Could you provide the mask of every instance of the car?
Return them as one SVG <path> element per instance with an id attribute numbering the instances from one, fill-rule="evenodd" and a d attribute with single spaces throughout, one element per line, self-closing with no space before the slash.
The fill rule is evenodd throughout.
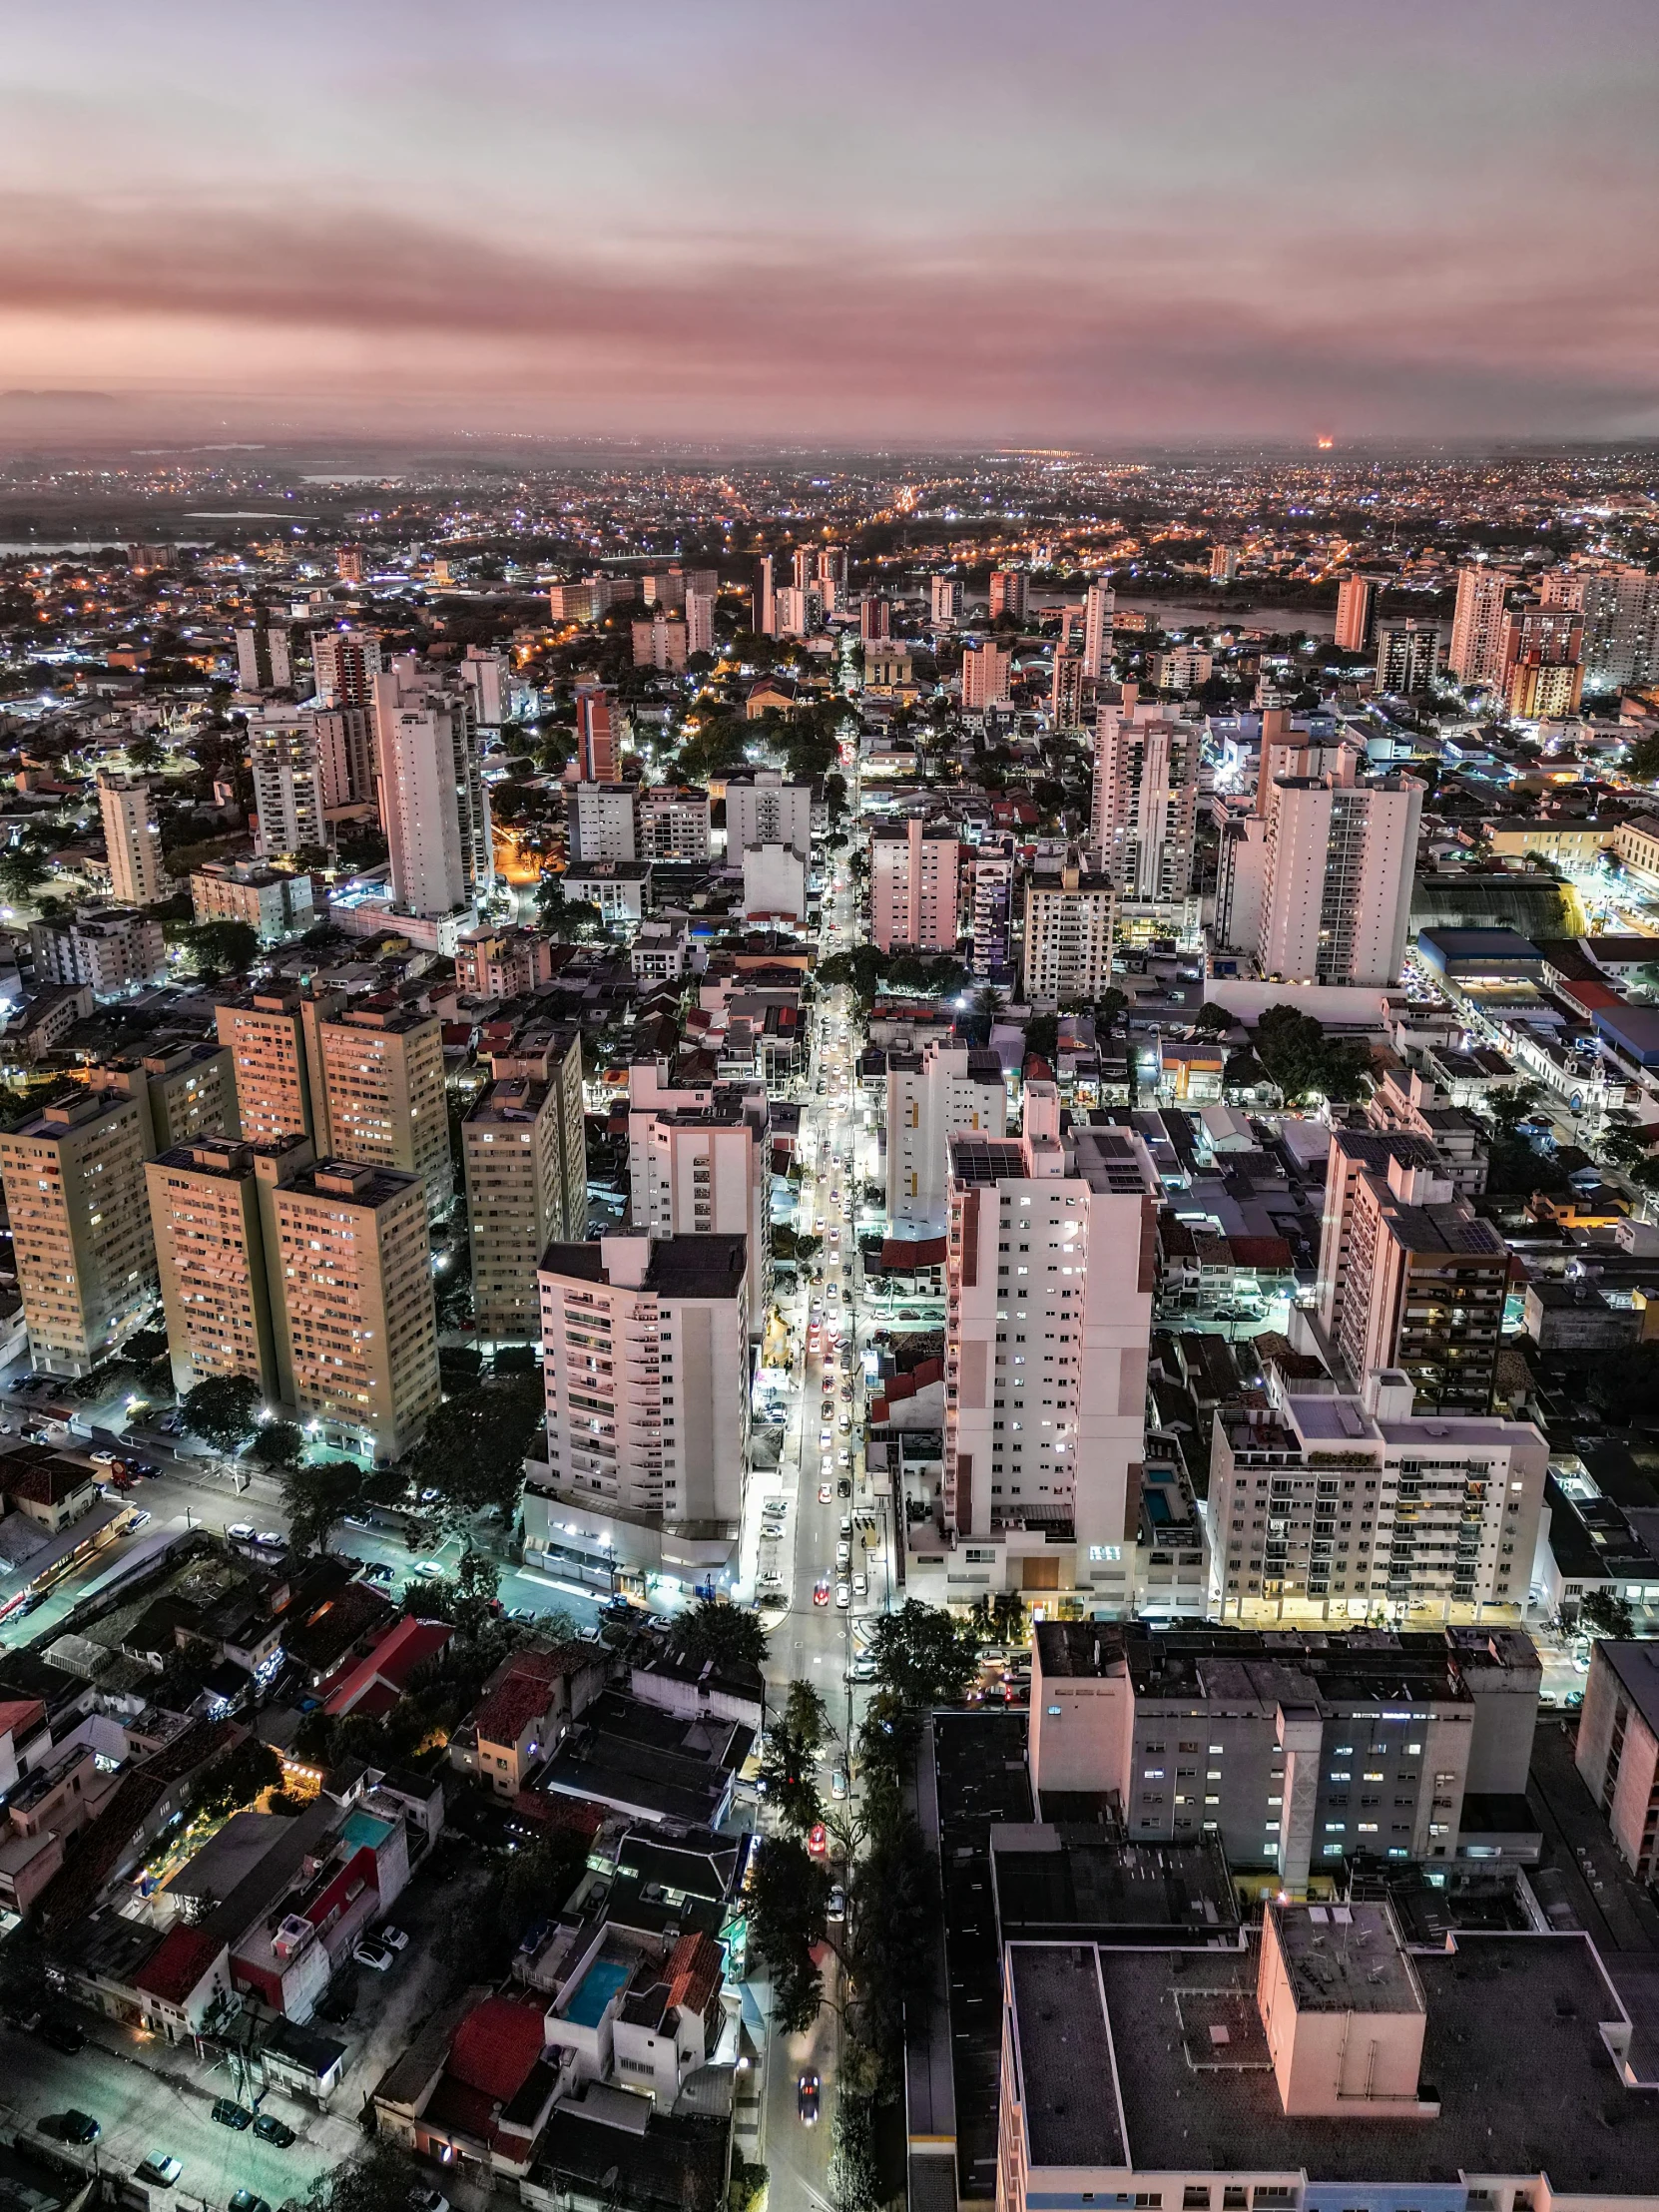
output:
<path id="1" fill-rule="evenodd" d="M 357 1962 L 377 1972 L 387 1972 L 394 1962 L 394 1952 L 377 1942 L 365 1939 L 355 1945 L 351 1955 Z"/>
<path id="2" fill-rule="evenodd" d="M 867 1577 L 861 1573 L 852 1576 L 852 1588 L 854 1596 L 861 1598 L 867 1596 Z"/>
<path id="3" fill-rule="evenodd" d="M 41 2040 L 64 2055 L 76 2055 L 84 2048 L 86 2040 L 85 2032 L 75 2022 L 47 2012 L 36 2031 Z"/>
<path id="4" fill-rule="evenodd" d="M 828 1583 L 822 1579 L 815 1584 L 813 1596 L 813 1601 L 816 1606 L 827 1606 L 830 1601 L 830 1588 Z"/>
<path id="5" fill-rule="evenodd" d="M 450 2212 L 449 2200 L 436 2190 L 417 2188 L 409 2190 L 407 2202 L 411 2212 Z"/>
<path id="6" fill-rule="evenodd" d="M 408 1934 L 391 1924 L 387 1924 L 379 1930 L 376 1940 L 394 1952 L 400 1953 L 407 1948 L 410 1939 Z"/>
<path id="7" fill-rule="evenodd" d="M 269 2202 L 246 2186 L 234 2191 L 229 2200 L 230 2212 L 273 2212 Z"/>
<path id="8" fill-rule="evenodd" d="M 801 2074 L 798 2080 L 798 2114 L 803 2124 L 809 2126 L 816 2125 L 820 2115 L 821 2083 L 819 2074 L 815 2071 L 809 2071 Z"/>
<path id="9" fill-rule="evenodd" d="M 177 2182 L 182 2172 L 182 2162 L 176 2158 L 160 2154 L 151 2154 L 135 2169 L 134 2178 L 154 2186 L 170 2188 Z"/>
<path id="10" fill-rule="evenodd" d="M 259 1546 L 267 1548 L 277 1549 L 285 1548 L 288 1540 L 283 1534 L 274 1531 L 264 1531 L 259 1534 L 256 1540 Z"/>
<path id="11" fill-rule="evenodd" d="M 240 1522 L 229 1525 L 226 1531 L 228 1539 L 237 1542 L 254 1542 L 256 1538 L 256 1530 L 252 1522 Z"/>
<path id="12" fill-rule="evenodd" d="M 533 1609 L 526 1607 L 516 1607 L 509 1610 L 508 1618 L 511 1622 L 521 1625 L 531 1625 L 537 1620 L 538 1616 Z"/>
<path id="13" fill-rule="evenodd" d="M 842 1800 L 848 1796 L 848 1782 L 845 1772 L 837 1767 L 831 1773 L 831 1791 L 833 1799 Z"/>
<path id="14" fill-rule="evenodd" d="M 830 1891 L 826 1909 L 827 1919 L 833 1921 L 843 1920 L 845 1911 L 845 1899 L 843 1886 L 836 1884 Z"/>
<path id="15" fill-rule="evenodd" d="M 255 2117 L 254 2131 L 261 2139 L 279 2149 L 287 2149 L 297 2140 L 295 2131 L 274 2115 L 262 2113 Z"/>
<path id="16" fill-rule="evenodd" d="M 835 1587 L 834 1601 L 837 1609 L 848 1609 L 850 1602 L 850 1595 L 848 1585 L 844 1582 L 838 1582 Z"/>
<path id="17" fill-rule="evenodd" d="M 833 1494 L 831 1486 L 829 1482 L 820 1483 L 818 1495 L 820 1504 L 826 1504 L 831 1502 Z"/>
<path id="18" fill-rule="evenodd" d="M 410 1571 L 417 1578 L 428 1581 L 443 1579 L 444 1571 L 441 1565 L 434 1561 L 427 1560 L 414 1563 Z"/>
<path id="19" fill-rule="evenodd" d="M 769 1590 L 778 1590 L 784 1586 L 784 1575 L 780 1570 L 772 1569 L 763 1572 L 759 1578 L 760 1587 Z"/>
<path id="20" fill-rule="evenodd" d="M 86 2145 L 96 2141 L 101 2133 L 100 2123 L 92 2116 L 76 2108 L 70 2108 L 61 2115 L 56 2124 L 56 2133 L 62 2142 Z"/>
<path id="21" fill-rule="evenodd" d="M 222 2097 L 215 2101 L 211 2113 L 212 2120 L 237 2132 L 245 2132 L 252 2126 L 254 2114 L 234 2099 Z"/>
<path id="22" fill-rule="evenodd" d="M 843 1538 L 850 1538 L 853 1526 L 851 1514 L 844 1514 L 839 1518 L 838 1533 Z"/>
<path id="23" fill-rule="evenodd" d="M 365 1578 L 377 1581 L 390 1582 L 394 1577 L 394 1570 L 390 1564 L 383 1562 L 368 1562 L 364 1567 Z"/>

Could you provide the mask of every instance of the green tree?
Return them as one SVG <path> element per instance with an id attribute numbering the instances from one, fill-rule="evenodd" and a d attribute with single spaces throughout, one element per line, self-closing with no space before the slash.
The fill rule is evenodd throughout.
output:
<path id="1" fill-rule="evenodd" d="M 864 1854 L 851 1871 L 847 1907 L 847 1964 L 854 1992 L 860 2034 L 873 2048 L 882 2071 L 896 2070 L 902 2055 L 904 2008 L 910 1991 L 927 1983 L 940 1913 L 937 1870 L 914 1819 L 902 1815 L 875 1831 Z"/>
<path id="2" fill-rule="evenodd" d="M 302 1455 L 305 1443 L 304 1432 L 297 1424 L 283 1420 L 274 1420 L 259 1427 L 248 1452 L 249 1458 L 265 1466 L 281 1469 L 293 1466 Z"/>
<path id="3" fill-rule="evenodd" d="M 455 1574 L 451 1616 L 457 1628 L 465 1635 L 477 1637 L 495 1614 L 500 1573 L 495 1562 L 486 1554 L 470 1547 L 463 1552 Z"/>
<path id="4" fill-rule="evenodd" d="M 754 1875 L 744 1903 L 751 1944 L 768 1966 L 774 1994 L 775 2025 L 785 2032 L 801 2032 L 816 2018 L 823 1996 L 821 1976 L 812 1956 L 813 1947 L 826 1940 L 830 1878 L 827 1868 L 810 1857 L 804 1845 L 793 1838 L 765 1837 L 755 1846 Z"/>
<path id="5" fill-rule="evenodd" d="M 13 846 L 0 856 L 0 890 L 6 898 L 16 903 L 25 903 L 34 890 L 54 873 L 51 865 L 42 853 L 32 845 L 20 844 Z"/>
<path id="6" fill-rule="evenodd" d="M 258 932 L 251 924 L 233 919 L 215 919 L 196 924 L 186 933 L 185 942 L 198 975 L 206 979 L 228 973 L 245 973 L 260 956 L 261 942 Z"/>
<path id="7" fill-rule="evenodd" d="M 913 1710 L 959 1702 L 978 1670 L 977 1640 L 969 1624 L 958 1623 L 949 1612 L 909 1598 L 897 1611 L 877 1617 L 866 1651 L 873 1665 L 875 1680 L 891 1692 L 902 1705 Z"/>
<path id="8" fill-rule="evenodd" d="M 1586 1592 L 1581 1601 L 1579 1615 L 1581 1625 L 1596 1637 L 1627 1640 L 1635 1635 L 1635 1620 L 1632 1606 L 1623 1595 L 1610 1588 L 1597 1588 Z"/>
<path id="9" fill-rule="evenodd" d="M 234 1452 L 255 1433 L 263 1394 L 257 1382 L 250 1377 L 236 1376 L 208 1379 L 187 1393 L 181 1406 L 184 1428 L 222 1451 Z"/>
<path id="10" fill-rule="evenodd" d="M 220 1818 L 253 1804 L 264 1792 L 281 1787 L 282 1764 L 276 1750 L 252 1736 L 211 1763 L 202 1774 L 195 1791 L 195 1809 L 211 1818 Z"/>
<path id="11" fill-rule="evenodd" d="M 292 1543 L 300 1551 L 325 1550 L 334 1527 L 362 1494 L 364 1483 L 363 1469 L 353 1461 L 341 1459 L 312 1464 L 300 1460 L 287 1464 L 282 1475 L 282 1498 Z"/>
<path id="12" fill-rule="evenodd" d="M 790 1687 L 783 1711 L 768 1732 L 761 1770 L 768 1799 L 787 1829 L 803 1837 L 825 1816 L 817 1778 L 816 1755 L 831 1733 L 823 1699 L 811 1685 L 797 1679 Z"/>
<path id="13" fill-rule="evenodd" d="M 1604 1414 L 1620 1424 L 1650 1411 L 1659 1400 L 1659 1344 L 1649 1343 L 1627 1347 L 1617 1359 L 1600 1359 L 1591 1365 L 1586 1393 Z"/>
<path id="14" fill-rule="evenodd" d="M 1623 765 L 1624 773 L 1630 780 L 1640 783 L 1652 783 L 1659 780 L 1659 733 L 1639 739 L 1626 748 Z"/>
<path id="15" fill-rule="evenodd" d="M 971 1609 L 970 1618 L 976 1634 L 984 1641 L 1021 1648 L 1029 1642 L 1029 1623 L 1023 1599 L 1018 1591 L 999 1591 L 979 1598 Z"/>
<path id="16" fill-rule="evenodd" d="M 757 1614 L 717 1598 L 700 1600 L 675 1623 L 675 1646 L 700 1664 L 712 1661 L 718 1666 L 737 1664 L 762 1667 L 767 1655 L 767 1634 Z"/>
<path id="17" fill-rule="evenodd" d="M 1206 1001 L 1199 1009 L 1193 1025 L 1197 1033 L 1219 1037 L 1226 1034 L 1236 1025 L 1236 1017 L 1227 1009 L 1213 1002 Z"/>
<path id="18" fill-rule="evenodd" d="M 568 899 L 561 877 L 544 876 L 538 894 L 538 914 L 541 928 L 553 937 L 562 941 L 590 941 L 605 935 L 604 919 L 600 908 L 591 901 Z"/>
<path id="19" fill-rule="evenodd" d="M 452 1521 L 492 1507 L 505 1511 L 515 1505 L 522 1482 L 523 1462 L 545 1417 L 545 1397 L 540 1370 L 531 1373 L 494 1378 L 442 1403 L 431 1418 L 409 1464 L 418 1486 L 438 1489 Z"/>
<path id="20" fill-rule="evenodd" d="M 1647 1167 L 1652 1161 L 1651 1139 L 1659 1136 L 1659 1126 L 1642 1123 L 1632 1115 L 1621 1113 L 1610 1117 L 1603 1133 L 1600 1147 L 1604 1162 L 1627 1173 Z"/>
<path id="21" fill-rule="evenodd" d="M 387 2139 L 378 2138 L 360 2154 L 321 2173 L 310 2183 L 305 2200 L 309 2212 L 408 2212 L 412 2198 L 428 2194 L 432 2169 L 422 2166 Z"/>
<path id="22" fill-rule="evenodd" d="M 1355 1096 L 1370 1065 L 1365 1055 L 1349 1045 L 1328 1040 L 1320 1023 L 1286 1002 L 1267 1008 L 1259 1019 L 1253 1040 L 1255 1053 L 1271 1079 L 1291 1103 L 1315 1097 L 1346 1099 Z"/>

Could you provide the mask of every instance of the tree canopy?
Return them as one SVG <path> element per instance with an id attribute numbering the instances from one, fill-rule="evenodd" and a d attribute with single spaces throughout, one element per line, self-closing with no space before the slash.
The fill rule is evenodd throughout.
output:
<path id="1" fill-rule="evenodd" d="M 517 1502 L 524 1462 L 546 1414 L 542 1376 L 538 1371 L 493 1378 L 443 1402 L 432 1416 L 409 1464 L 418 1486 L 438 1489 L 450 1517 L 465 1517 L 490 1507 L 508 1510 Z"/>
<path id="2" fill-rule="evenodd" d="M 185 1395 L 180 1408 L 185 1429 L 225 1452 L 234 1452 L 255 1433 L 263 1394 L 257 1382 L 246 1376 L 214 1377 L 196 1385 Z"/>
<path id="3" fill-rule="evenodd" d="M 1259 1019 L 1253 1038 L 1254 1051 L 1265 1071 L 1290 1103 L 1316 1096 L 1346 1100 L 1355 1096 L 1369 1065 L 1365 1055 L 1350 1045 L 1328 1039 L 1320 1022 L 1286 1002 L 1267 1008 Z"/>
<path id="4" fill-rule="evenodd" d="M 767 1654 L 767 1634 L 757 1614 L 719 1599 L 701 1599 L 675 1623 L 676 1645 L 700 1663 L 763 1665 Z"/>
<path id="5" fill-rule="evenodd" d="M 317 1463 L 294 1462 L 286 1464 L 282 1477 L 282 1497 L 292 1543 L 299 1551 L 326 1550 L 331 1532 L 364 1491 L 364 1471 L 356 1462 L 341 1459 Z"/>

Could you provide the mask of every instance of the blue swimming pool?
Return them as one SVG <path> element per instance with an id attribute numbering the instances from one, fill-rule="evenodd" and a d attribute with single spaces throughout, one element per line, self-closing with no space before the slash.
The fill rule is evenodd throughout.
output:
<path id="1" fill-rule="evenodd" d="M 564 2017 L 576 2025 L 596 2028 L 613 1996 L 628 1982 L 630 1970 L 624 1963 L 601 1957 L 590 1964 L 576 1990 L 564 2008 Z"/>

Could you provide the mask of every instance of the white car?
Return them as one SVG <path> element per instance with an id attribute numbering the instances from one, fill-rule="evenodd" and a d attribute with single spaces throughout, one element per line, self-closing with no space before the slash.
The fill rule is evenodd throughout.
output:
<path id="1" fill-rule="evenodd" d="M 375 1940 L 396 1953 L 401 1953 L 408 1945 L 410 1939 L 408 1934 L 390 1923 L 381 1928 Z"/>
<path id="2" fill-rule="evenodd" d="M 844 1580 L 836 1583 L 834 1594 L 834 1601 L 837 1609 L 848 1609 L 850 1602 L 850 1598 L 848 1586 Z"/>
<path id="3" fill-rule="evenodd" d="M 358 1963 L 375 1971 L 382 1972 L 388 1971 L 394 1962 L 394 1953 L 377 1941 L 365 1940 L 357 1943 L 351 1955 Z"/>
<path id="4" fill-rule="evenodd" d="M 853 1576 L 852 1583 L 853 1594 L 857 1597 L 861 1598 L 867 1595 L 867 1577 L 861 1573 Z"/>
<path id="5" fill-rule="evenodd" d="M 239 1522 L 228 1526 L 226 1533 L 229 1540 L 240 1542 L 254 1542 L 256 1535 L 254 1524 L 247 1522 Z"/>

